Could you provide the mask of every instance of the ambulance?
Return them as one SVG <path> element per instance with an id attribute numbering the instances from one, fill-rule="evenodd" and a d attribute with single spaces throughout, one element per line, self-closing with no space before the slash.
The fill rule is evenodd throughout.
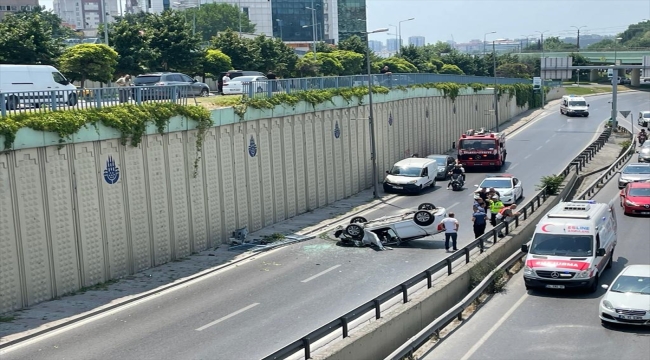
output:
<path id="1" fill-rule="evenodd" d="M 557 289 L 583 288 L 593 292 L 597 291 L 600 274 L 612 266 L 614 251 L 617 241 L 617 225 L 613 201 L 608 204 L 597 202 L 593 200 L 573 200 L 569 202 L 561 202 L 544 215 L 537 225 L 530 245 L 522 245 L 522 251 L 527 253 L 524 268 L 524 280 L 526 289 L 536 288 Z"/>

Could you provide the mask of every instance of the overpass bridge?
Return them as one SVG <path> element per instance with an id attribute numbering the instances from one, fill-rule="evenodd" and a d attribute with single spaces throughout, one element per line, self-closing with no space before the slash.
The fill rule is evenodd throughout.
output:
<path id="1" fill-rule="evenodd" d="M 624 50 L 618 51 L 580 51 L 579 54 L 587 58 L 592 64 L 614 64 L 615 59 L 622 65 L 634 65 L 643 64 L 643 56 L 650 56 L 650 47 L 649 49 L 628 51 Z M 577 51 L 568 51 L 556 52 L 553 51 L 549 52 L 544 52 L 544 57 L 555 58 L 569 57 L 571 54 L 578 53 Z M 513 53 L 521 57 L 536 57 L 538 58 L 542 56 L 542 51 L 538 52 L 525 52 Z"/>

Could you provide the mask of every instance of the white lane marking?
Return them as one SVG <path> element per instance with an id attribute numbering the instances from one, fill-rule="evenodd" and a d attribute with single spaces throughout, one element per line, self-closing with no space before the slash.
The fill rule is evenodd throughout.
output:
<path id="1" fill-rule="evenodd" d="M 508 170 L 511 170 L 515 168 L 518 164 L 519 163 L 515 164 L 511 166 L 508 167 Z"/>
<path id="2" fill-rule="evenodd" d="M 232 313 L 219 319 L 205 325 L 196 329 L 196 331 L 201 331 L 228 319 L 246 311 L 258 305 L 259 305 L 259 303 L 255 303 Z"/>
<path id="3" fill-rule="evenodd" d="M 537 151 L 541 149 L 542 149 L 543 146 L 539 146 L 536 150 Z"/>
<path id="4" fill-rule="evenodd" d="M 309 282 L 310 281 L 333 270 L 341 266 L 340 264 L 339 264 L 325 270 L 313 276 L 301 281 L 303 283 Z"/>
<path id="5" fill-rule="evenodd" d="M 552 140 L 549 139 L 544 143 L 548 143 Z"/>
<path id="6" fill-rule="evenodd" d="M 514 312 L 526 299 L 529 295 L 526 293 L 512 306 L 501 318 L 498 322 L 493 325 L 493 327 L 488 330 L 479 341 L 474 344 L 470 349 L 460 360 L 466 360 L 470 358 L 493 334 Z"/>
<path id="7" fill-rule="evenodd" d="M 550 137 L 552 138 L 557 136 L 557 133 L 555 133 Z"/>
<path id="8" fill-rule="evenodd" d="M 530 155 L 528 155 L 523 159 L 527 159 L 533 154 L 528 154 Z"/>
<path id="9" fill-rule="evenodd" d="M 457 202 L 451 205 L 452 206 L 447 207 L 447 211 L 448 210 L 460 204 L 460 202 Z M 471 194 L 472 196 L 475 194 Z"/>

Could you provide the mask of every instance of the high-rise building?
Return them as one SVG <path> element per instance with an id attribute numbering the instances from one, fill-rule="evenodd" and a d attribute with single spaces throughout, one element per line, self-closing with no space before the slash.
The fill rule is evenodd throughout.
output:
<path id="1" fill-rule="evenodd" d="M 34 7 L 39 6 L 38 0 L 2 0 L 0 3 L 0 21 L 4 18 L 5 14 L 21 11 L 31 10 Z"/>
<path id="2" fill-rule="evenodd" d="M 398 43 L 399 43 L 398 39 L 389 38 L 387 41 L 387 51 L 390 52 L 397 52 L 398 50 Z"/>
<path id="3" fill-rule="evenodd" d="M 364 38 L 364 34 L 367 30 L 366 21 L 366 0 L 338 0 L 338 41 L 342 41 L 352 36 L 356 35 Z"/>
<path id="4" fill-rule="evenodd" d="M 62 19 L 64 23 L 68 24 L 78 30 L 94 30 L 98 28 L 99 24 L 105 21 L 112 22 L 117 15 L 119 17 L 118 0 L 53 0 L 53 11 Z M 106 13 L 106 20 L 101 14 Z M 106 11 L 102 10 L 105 5 Z"/>
<path id="5" fill-rule="evenodd" d="M 409 44 L 417 47 L 423 47 L 425 44 L 425 37 L 421 36 L 412 36 L 408 38 Z"/>
<path id="6" fill-rule="evenodd" d="M 309 42 L 313 41 L 315 36 L 317 41 L 327 41 L 331 36 L 331 26 L 329 17 L 325 17 L 325 11 L 331 8 L 333 2 L 326 0 L 274 0 L 270 2 L 272 7 L 272 35 L 285 41 L 292 42 Z M 329 26 L 326 32 L 325 25 Z"/>
<path id="7" fill-rule="evenodd" d="M 381 52 L 383 48 L 383 44 L 381 41 L 375 40 L 369 40 L 368 43 L 370 50 L 376 53 L 377 53 Z"/>

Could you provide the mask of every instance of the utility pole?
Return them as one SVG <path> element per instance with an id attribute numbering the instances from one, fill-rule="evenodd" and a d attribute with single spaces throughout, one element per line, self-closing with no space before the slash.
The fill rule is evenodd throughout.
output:
<path id="1" fill-rule="evenodd" d="M 541 41 L 540 45 L 541 45 L 542 54 L 540 60 L 540 70 L 541 90 L 540 88 L 541 94 L 541 108 L 544 109 L 545 107 L 545 100 L 544 79 L 544 74 L 542 64 L 545 64 L 544 42 L 544 33 L 549 32 L 549 30 L 545 30 L 547 31 L 537 31 L 535 32 L 540 33 L 541 37 Z"/>
<path id="2" fill-rule="evenodd" d="M 102 6 L 104 27 L 104 36 L 105 46 L 109 46 L 108 30 L 108 26 L 107 15 L 108 14 L 105 0 L 102 0 Z"/>

